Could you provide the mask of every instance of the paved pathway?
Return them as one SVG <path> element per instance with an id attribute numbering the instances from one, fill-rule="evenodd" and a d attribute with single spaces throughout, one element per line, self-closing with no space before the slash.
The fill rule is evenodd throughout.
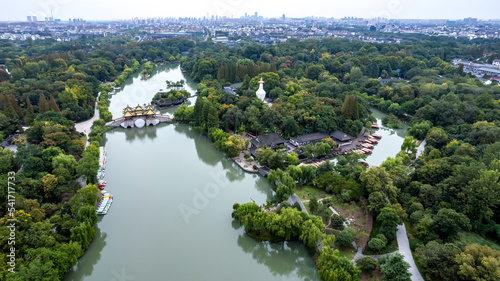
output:
<path id="1" fill-rule="evenodd" d="M 88 138 L 88 134 L 90 133 L 91 129 L 91 127 L 94 121 L 99 119 L 99 110 L 97 106 L 97 102 L 101 93 L 99 92 L 98 96 L 96 100 L 95 107 L 95 111 L 94 116 L 90 119 L 85 121 L 79 122 L 75 124 L 75 130 L 79 132 L 84 133 L 87 137 L 87 141 L 86 146 L 89 145 Z"/>
<path id="2" fill-rule="evenodd" d="M 423 154 L 425 147 L 426 141 L 425 138 L 417 148 L 416 158 L 417 158 L 421 155 Z"/>
<path id="3" fill-rule="evenodd" d="M 307 213 L 308 213 L 306 208 L 305 207 L 303 203 L 298 196 L 295 193 L 289 197 L 287 201 L 291 204 L 293 205 L 296 201 L 297 202 L 300 204 L 302 211 L 306 212 Z"/>
<path id="4" fill-rule="evenodd" d="M 411 279 L 413 281 L 424 281 L 424 280 L 419 271 L 413 259 L 411 252 L 410 245 L 409 247 L 409 242 L 404 224 L 400 225 L 398 225 L 397 232 L 397 240 L 399 248 L 399 253 L 403 255 L 404 256 L 404 260 L 410 264 L 409 272 L 412 274 Z"/>

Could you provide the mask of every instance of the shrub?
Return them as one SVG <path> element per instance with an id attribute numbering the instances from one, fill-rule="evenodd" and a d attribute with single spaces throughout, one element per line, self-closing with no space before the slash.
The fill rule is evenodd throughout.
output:
<path id="1" fill-rule="evenodd" d="M 376 269 L 378 265 L 378 262 L 374 258 L 367 256 L 364 257 L 356 261 L 356 266 L 358 266 L 363 272 L 370 273 Z"/>

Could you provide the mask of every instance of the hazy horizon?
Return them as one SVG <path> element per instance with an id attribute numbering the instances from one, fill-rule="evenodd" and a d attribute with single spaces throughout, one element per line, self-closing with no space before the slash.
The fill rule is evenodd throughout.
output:
<path id="1" fill-rule="evenodd" d="M 64 22 L 71 18 L 82 18 L 89 21 L 101 21 L 124 20 L 135 18 L 196 17 L 196 18 L 214 15 L 238 18 L 245 14 L 254 15 L 256 11 L 260 17 L 279 18 L 284 14 L 288 17 L 301 18 L 315 16 L 313 17 L 340 18 L 347 17 L 368 18 L 383 17 L 389 19 L 460 19 L 470 17 L 484 20 L 500 18 L 497 11 L 500 10 L 500 1 L 480 0 L 473 2 L 461 0 L 457 1 L 449 0 L 436 1 L 428 0 L 377 0 L 331 1 L 323 0 L 315 1 L 306 7 L 302 5 L 283 0 L 271 1 L 258 0 L 247 2 L 240 0 L 214 0 L 210 1 L 188 0 L 169 3 L 164 1 L 152 0 L 143 5 L 136 0 L 24 0 L 21 5 L 10 2 L 4 4 L 0 14 L 0 21 L 27 21 L 26 16 L 37 16 L 39 21 L 45 17 L 49 17 L 52 11 L 54 19 L 60 19 Z"/>

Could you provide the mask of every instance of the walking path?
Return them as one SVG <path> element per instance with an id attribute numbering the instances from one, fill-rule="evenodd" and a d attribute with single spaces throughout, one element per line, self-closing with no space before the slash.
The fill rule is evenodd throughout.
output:
<path id="1" fill-rule="evenodd" d="M 425 149 L 426 142 L 425 138 L 417 148 L 416 157 L 417 158 L 421 155 L 422 155 Z"/>
<path id="2" fill-rule="evenodd" d="M 298 202 L 301 207 L 302 211 L 306 212 L 307 213 L 308 213 L 306 208 L 305 207 L 303 203 L 298 196 L 295 193 L 289 197 L 287 201 L 292 205 L 296 202 Z"/>
<path id="3" fill-rule="evenodd" d="M 409 272 L 412 274 L 411 279 L 413 281 L 424 281 L 424 280 L 415 264 L 414 260 L 412 256 L 411 251 L 409 244 L 409 242 L 404 224 L 400 225 L 398 225 L 397 232 L 397 240 L 399 248 L 399 253 L 403 255 L 404 256 L 404 260 L 410 264 Z"/>
<path id="4" fill-rule="evenodd" d="M 87 137 L 86 147 L 88 144 L 89 146 L 88 137 L 89 132 L 90 134 L 91 128 L 91 127 L 94 121 L 99 119 L 99 110 L 97 104 L 97 102 L 100 96 L 101 92 L 100 91 L 96 100 L 95 107 L 95 112 L 93 117 L 88 120 L 76 123 L 75 126 L 75 130 L 81 133 L 84 133 Z"/>

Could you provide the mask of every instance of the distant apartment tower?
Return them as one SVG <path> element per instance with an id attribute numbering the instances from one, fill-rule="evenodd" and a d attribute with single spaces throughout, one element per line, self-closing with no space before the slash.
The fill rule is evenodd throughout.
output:
<path id="1" fill-rule="evenodd" d="M 477 24 L 478 21 L 477 18 L 473 18 L 469 17 L 470 18 L 465 18 L 463 19 L 463 23 L 466 24 L 470 25 Z"/>
<path id="2" fill-rule="evenodd" d="M 282 20 L 285 20 L 286 18 L 284 13 L 282 16 Z"/>
<path id="3" fill-rule="evenodd" d="M 255 18 L 258 18 L 258 12 L 255 12 L 255 16 L 254 14 Z"/>
<path id="4" fill-rule="evenodd" d="M 32 22 L 32 17 L 31 16 L 27 16 L 27 20 L 28 22 Z"/>
<path id="5" fill-rule="evenodd" d="M 32 16 L 32 20 L 33 22 L 37 22 L 37 16 Z"/>

